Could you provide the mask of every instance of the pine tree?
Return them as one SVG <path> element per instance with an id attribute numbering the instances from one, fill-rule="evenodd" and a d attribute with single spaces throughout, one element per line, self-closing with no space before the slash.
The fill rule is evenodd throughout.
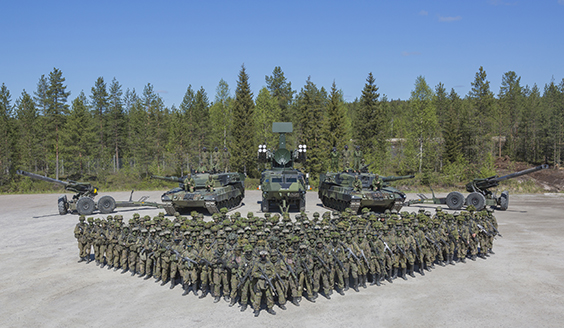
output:
<path id="1" fill-rule="evenodd" d="M 469 161 L 473 163 L 481 163 L 484 158 L 486 153 L 491 151 L 491 136 L 493 115 L 492 114 L 494 98 L 490 88 L 486 73 L 481 66 L 476 74 L 474 82 L 471 83 L 472 87 L 468 95 L 471 105 L 471 115 L 474 127 L 472 145 L 469 147 L 471 150 Z"/>
<path id="2" fill-rule="evenodd" d="M 107 130 L 108 132 L 108 145 L 112 145 L 114 156 L 114 172 L 120 169 L 120 161 L 123 153 L 123 149 L 126 145 L 126 130 L 127 126 L 126 117 L 124 110 L 124 106 L 122 98 L 123 94 L 121 86 L 114 77 L 109 89 L 108 106 L 107 120 L 108 124 Z"/>
<path id="3" fill-rule="evenodd" d="M 106 150 L 107 146 L 106 133 L 107 128 L 106 125 L 109 102 L 109 97 L 103 77 L 98 77 L 93 88 L 91 88 L 90 105 L 94 120 L 97 127 L 97 145 L 99 158 L 103 164 L 106 157 Z"/>
<path id="4" fill-rule="evenodd" d="M 233 106 L 233 144 L 230 148 L 234 150 L 231 153 L 230 166 L 240 173 L 247 169 L 248 174 L 253 177 L 258 175 L 253 171 L 256 166 L 256 151 L 254 143 L 255 137 L 253 120 L 255 103 L 253 101 L 253 97 L 248 80 L 249 77 L 243 64 L 238 76 L 237 87 L 235 93 L 235 98 Z"/>
<path id="5" fill-rule="evenodd" d="M 193 169 L 197 168 L 199 163 L 198 158 L 199 151 L 198 146 L 198 129 L 194 123 L 197 119 L 197 114 L 195 111 L 195 93 L 190 85 L 189 85 L 181 103 L 179 107 L 179 110 L 182 115 L 183 125 L 186 130 L 183 139 L 182 143 L 186 153 L 187 161 L 188 166 Z"/>
<path id="6" fill-rule="evenodd" d="M 65 78 L 62 77 L 62 72 L 55 67 L 49 75 L 49 85 L 46 93 L 47 97 L 47 111 L 45 115 L 47 119 L 48 126 L 50 133 L 50 139 L 55 152 L 55 175 L 57 180 L 59 177 L 59 153 L 60 131 L 61 127 L 64 125 L 65 117 L 68 112 L 67 98 L 71 93 L 66 91 L 66 87 L 63 83 L 65 82 Z"/>
<path id="7" fill-rule="evenodd" d="M 45 170 L 44 174 L 48 173 L 48 160 L 49 146 L 51 142 L 50 138 L 51 134 L 48 128 L 48 97 L 49 81 L 43 74 L 38 81 L 36 90 L 34 93 L 34 97 L 35 105 L 39 112 L 38 130 L 39 148 L 37 156 L 38 161 L 35 165 L 35 170 Z"/>
<path id="8" fill-rule="evenodd" d="M 208 135 L 210 146 L 214 147 L 216 146 L 220 148 L 226 147 L 231 134 L 232 113 L 231 112 L 232 99 L 230 95 L 229 85 L 222 79 L 221 79 L 216 89 L 216 93 L 214 103 L 209 109 L 209 119 L 212 124 L 209 124 Z"/>
<path id="9" fill-rule="evenodd" d="M 274 98 L 266 87 L 264 87 L 260 90 L 256 99 L 256 103 L 253 117 L 256 134 L 255 145 L 265 144 L 271 147 L 269 148 L 275 147 L 278 143 L 278 136 L 272 133 L 272 122 L 279 122 L 281 114 L 276 98 Z"/>
<path id="10" fill-rule="evenodd" d="M 446 163 L 455 163 L 462 155 L 462 139 L 460 121 L 461 123 L 461 100 L 455 90 L 452 89 L 446 100 L 446 109 L 442 111 L 444 114 L 442 129 L 441 128 L 444 141 L 444 159 Z M 443 106 L 442 100 L 440 103 L 441 107 Z M 439 91 L 437 88 L 437 98 Z"/>

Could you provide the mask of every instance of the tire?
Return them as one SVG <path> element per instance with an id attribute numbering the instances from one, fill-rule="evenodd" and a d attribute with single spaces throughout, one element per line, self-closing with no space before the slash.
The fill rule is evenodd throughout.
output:
<path id="1" fill-rule="evenodd" d="M 113 197 L 109 196 L 105 196 L 101 197 L 98 201 L 97 205 L 99 212 L 103 214 L 107 214 L 113 212 L 116 206 L 116 203 Z"/>
<path id="2" fill-rule="evenodd" d="M 503 191 L 499 199 L 499 208 L 504 211 L 508 209 L 509 200 L 509 196 L 508 191 Z"/>
<path id="3" fill-rule="evenodd" d="M 58 200 L 58 210 L 60 215 L 66 215 L 68 212 L 68 204 L 66 195 L 62 196 L 60 196 Z"/>
<path id="4" fill-rule="evenodd" d="M 89 215 L 93 213 L 96 207 L 95 203 L 93 199 L 89 197 L 83 197 L 78 200 L 76 204 L 77 208 L 77 212 L 81 215 Z"/>
<path id="5" fill-rule="evenodd" d="M 482 210 L 485 206 L 486 201 L 485 197 L 481 194 L 477 192 L 472 192 L 474 193 L 469 194 L 467 198 L 466 199 L 466 204 L 467 206 L 472 205 L 475 207 L 476 211 L 478 211 Z"/>
<path id="6" fill-rule="evenodd" d="M 446 198 L 446 204 L 449 208 L 450 209 L 455 210 L 459 210 L 463 207 L 464 203 L 464 196 L 459 192 L 455 191 L 449 193 Z"/>

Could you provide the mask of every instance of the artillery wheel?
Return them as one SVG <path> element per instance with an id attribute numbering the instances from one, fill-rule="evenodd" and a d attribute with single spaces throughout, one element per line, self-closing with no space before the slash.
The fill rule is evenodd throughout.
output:
<path id="1" fill-rule="evenodd" d="M 96 207 L 95 203 L 93 199 L 89 197 L 83 197 L 78 200 L 76 204 L 77 208 L 77 212 L 82 215 L 89 215 L 93 213 Z"/>
<path id="2" fill-rule="evenodd" d="M 266 201 L 263 197 L 261 204 L 261 211 L 265 213 L 269 212 L 269 204 L 267 199 Z"/>
<path id="3" fill-rule="evenodd" d="M 100 213 L 105 214 L 112 213 L 116 206 L 116 203 L 113 197 L 107 195 L 102 197 L 98 200 L 97 206 Z"/>
<path id="4" fill-rule="evenodd" d="M 469 194 L 467 198 L 466 199 L 466 204 L 467 206 L 472 205 L 475 207 L 476 211 L 479 211 L 483 209 L 485 205 L 486 201 L 485 196 L 477 192 L 472 192 L 474 193 Z"/>
<path id="5" fill-rule="evenodd" d="M 464 204 L 464 196 L 459 192 L 455 191 L 449 193 L 446 198 L 446 203 L 449 208 L 450 209 L 454 210 L 458 210 L 462 208 Z"/>
<path id="6" fill-rule="evenodd" d="M 499 204 L 500 210 L 504 210 L 503 211 L 507 210 L 509 202 L 509 195 L 508 191 L 503 191 L 505 192 L 502 192 L 500 197 L 499 200 Z"/>
<path id="7" fill-rule="evenodd" d="M 58 200 L 58 207 L 59 213 L 60 215 L 64 215 L 68 213 L 68 204 L 66 195 L 62 196 L 60 196 Z"/>

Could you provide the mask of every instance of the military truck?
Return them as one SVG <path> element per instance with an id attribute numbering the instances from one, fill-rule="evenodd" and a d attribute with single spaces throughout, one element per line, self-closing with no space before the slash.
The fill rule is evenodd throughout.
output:
<path id="1" fill-rule="evenodd" d="M 450 192 L 446 197 L 437 198 L 431 188 L 432 198 L 429 198 L 422 194 L 417 194 L 420 198 L 406 202 L 407 206 L 414 204 L 428 203 L 435 204 L 442 204 L 447 205 L 449 209 L 458 210 L 465 206 L 473 205 L 477 210 L 481 210 L 487 206 L 495 207 L 500 210 L 507 210 L 509 203 L 509 195 L 508 191 L 503 191 L 499 197 L 489 189 L 499 186 L 500 182 L 509 179 L 536 172 L 540 170 L 549 168 L 547 163 L 539 166 L 499 177 L 497 175 L 486 178 L 475 179 L 464 186 L 470 194 L 465 198 L 463 194 L 457 191 Z"/>
<path id="2" fill-rule="evenodd" d="M 132 201 L 133 190 L 128 201 L 117 201 L 111 196 L 107 195 L 103 196 L 96 203 L 94 199 L 98 194 L 98 188 L 89 183 L 77 182 L 72 180 L 64 181 L 20 170 L 15 171 L 20 175 L 26 176 L 31 178 L 59 184 L 64 186 L 65 190 L 75 193 L 69 201 L 66 195 L 61 195 L 58 199 L 58 210 L 60 215 L 64 215 L 68 213 L 77 213 L 83 215 L 89 215 L 93 213 L 97 210 L 103 214 L 107 214 L 113 212 L 116 207 L 140 207 L 144 206 L 155 207 L 161 207 L 159 203 L 145 201 L 150 197 L 146 196 L 141 197 L 138 201 Z"/>
<path id="3" fill-rule="evenodd" d="M 240 206 L 244 196 L 244 185 L 245 175 L 233 172 L 215 174 L 206 173 L 192 174 L 190 176 L 178 177 L 174 177 L 152 176 L 152 178 L 179 183 L 179 187 L 171 189 L 162 195 L 161 199 L 164 204 L 163 206 L 168 215 L 172 215 L 176 212 L 185 212 L 189 209 L 200 208 L 206 208 L 210 214 L 218 213 L 221 208 L 225 207 L 230 210 Z"/>
<path id="4" fill-rule="evenodd" d="M 321 174 L 318 195 L 324 206 L 339 211 L 343 211 L 347 208 L 351 209 L 353 213 L 358 213 L 361 209 L 366 207 L 377 213 L 381 213 L 387 210 L 400 210 L 406 198 L 405 194 L 397 189 L 389 186 L 389 182 L 405 179 L 415 178 L 413 175 L 407 176 L 390 176 L 380 177 L 376 174 L 372 173 L 358 173 L 351 171 L 338 173 L 330 172 L 325 174 Z"/>
<path id="5" fill-rule="evenodd" d="M 305 197 L 308 183 L 306 174 L 294 168 L 294 163 L 299 162 L 305 162 L 307 149 L 307 145 L 299 145 L 297 150 L 290 150 L 286 148 L 286 133 L 293 133 L 293 127 L 291 122 L 273 122 L 272 129 L 272 133 L 279 133 L 279 142 L 278 149 L 274 151 L 267 149 L 267 145 L 259 145 L 258 154 L 258 161 L 264 163 L 270 163 L 270 169 L 266 169 L 261 173 L 260 186 L 262 193 L 261 211 L 266 212 L 275 211 L 288 212 L 292 209 L 296 209 L 299 211 L 305 211 L 306 201 Z"/>

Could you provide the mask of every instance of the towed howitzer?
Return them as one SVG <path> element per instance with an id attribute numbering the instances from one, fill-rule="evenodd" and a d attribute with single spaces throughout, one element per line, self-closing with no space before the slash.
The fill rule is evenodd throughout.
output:
<path id="1" fill-rule="evenodd" d="M 429 203 L 436 204 L 444 204 L 453 210 L 458 210 L 465 206 L 473 205 L 478 212 L 487 206 L 496 207 L 500 210 L 507 210 L 509 202 L 509 195 L 508 191 L 503 191 L 499 197 L 492 193 L 489 189 L 499 186 L 499 182 L 539 171 L 548 168 L 548 164 L 543 164 L 532 168 L 524 170 L 499 177 L 497 175 L 486 178 L 475 179 L 464 186 L 470 194 L 465 198 L 463 194 L 457 191 L 450 192 L 446 197 L 437 198 L 431 188 L 432 199 L 422 194 L 418 194 L 419 199 L 407 201 L 404 205 L 409 206 L 413 204 Z"/>
<path id="2" fill-rule="evenodd" d="M 20 175 L 26 176 L 31 178 L 59 184 L 64 186 L 65 190 L 76 193 L 69 201 L 66 195 L 63 195 L 58 198 L 58 209 L 60 215 L 64 215 L 70 212 L 77 212 L 81 215 L 90 215 L 96 210 L 103 214 L 107 214 L 113 212 L 116 207 L 131 207 L 146 206 L 162 208 L 162 204 L 158 204 L 153 202 L 144 202 L 149 196 L 143 196 L 137 201 L 132 201 L 133 190 L 131 193 L 129 201 L 117 201 L 112 197 L 108 195 L 103 196 L 96 202 L 93 200 L 98 193 L 98 188 L 89 183 L 77 182 L 72 180 L 64 181 L 20 170 L 15 171 Z"/>

